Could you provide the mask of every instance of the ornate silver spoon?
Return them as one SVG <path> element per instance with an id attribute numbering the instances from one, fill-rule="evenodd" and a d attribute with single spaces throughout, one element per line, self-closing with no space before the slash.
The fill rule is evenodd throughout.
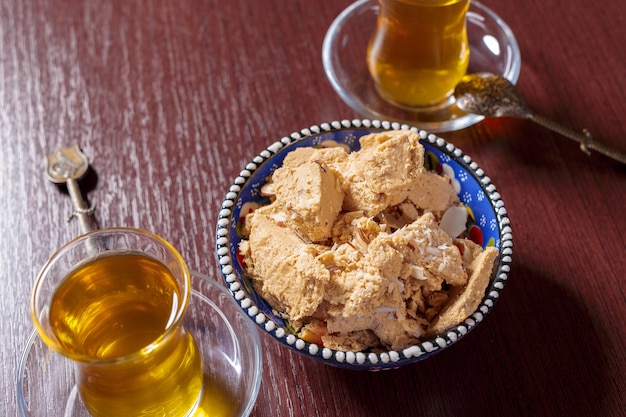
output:
<path id="1" fill-rule="evenodd" d="M 85 174 L 90 166 L 87 157 L 80 149 L 78 145 L 73 146 L 75 147 L 67 148 L 59 147 L 50 155 L 45 159 L 46 167 L 46 177 L 54 183 L 66 183 L 69 194 L 74 207 L 74 211 L 68 220 L 76 216 L 79 220 L 81 232 L 86 233 L 94 229 L 92 218 L 94 208 L 88 206 L 81 194 L 78 182 Z"/>
<path id="2" fill-rule="evenodd" d="M 626 154 L 601 143 L 594 141 L 590 132 L 584 129 L 581 133 L 563 126 L 531 110 L 516 90 L 514 85 L 507 79 L 501 76 L 488 73 L 468 74 L 457 85 L 455 90 L 456 104 L 462 111 L 492 117 L 500 117 L 507 116 L 528 119 L 546 128 L 562 135 L 579 143 L 581 150 L 589 155 L 593 150 L 626 164 Z"/>

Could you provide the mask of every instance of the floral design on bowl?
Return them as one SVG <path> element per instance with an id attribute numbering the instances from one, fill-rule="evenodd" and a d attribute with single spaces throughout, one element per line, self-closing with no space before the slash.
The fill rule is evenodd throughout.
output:
<path id="1" fill-rule="evenodd" d="M 435 135 L 403 124 L 374 120 L 344 120 L 312 126 L 284 137 L 264 150 L 246 165 L 231 185 L 223 201 L 216 228 L 216 247 L 218 260 L 224 282 L 239 305 L 259 327 L 277 341 L 311 358 L 331 365 L 362 370 L 375 370 L 395 368 L 424 359 L 455 343 L 475 327 L 493 307 L 506 283 L 512 259 L 512 235 L 509 218 L 500 195 L 491 180 L 475 162 L 458 148 Z M 458 195 L 468 212 L 467 233 L 472 240 L 483 246 L 493 246 L 499 249 L 499 256 L 484 297 L 476 311 L 462 323 L 435 337 L 399 351 L 392 350 L 383 352 L 347 352 L 326 348 L 300 339 L 283 319 L 256 293 L 246 272 L 239 251 L 239 245 L 242 239 L 241 228 L 247 214 L 261 205 L 269 204 L 270 200 L 260 194 L 260 189 L 282 163 L 286 154 L 298 147 L 319 147 L 342 146 L 352 151 L 360 148 L 359 138 L 367 134 L 396 129 L 412 130 L 418 134 L 425 149 L 425 168 L 449 176 Z"/>

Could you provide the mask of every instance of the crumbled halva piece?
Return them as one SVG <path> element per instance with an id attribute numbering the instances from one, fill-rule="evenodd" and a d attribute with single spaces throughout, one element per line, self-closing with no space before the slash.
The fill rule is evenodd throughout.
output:
<path id="1" fill-rule="evenodd" d="M 424 281 L 445 281 L 450 285 L 465 285 L 467 281 L 467 274 L 463 267 L 462 257 L 458 248 L 454 243 L 452 238 L 439 228 L 433 214 L 427 213 L 412 223 L 391 234 L 390 245 L 400 250 L 405 260 L 416 267 L 413 271 L 418 274 L 423 274 L 428 277 Z"/>
<path id="2" fill-rule="evenodd" d="M 319 242 L 330 238 L 333 226 L 341 210 L 344 198 L 340 181 L 334 171 L 324 162 L 320 160 L 307 160 L 296 166 L 289 164 L 277 169 L 272 177 L 273 189 L 276 198 L 271 210 L 275 218 L 296 229 L 298 233 L 310 242 Z"/>
<path id="3" fill-rule="evenodd" d="M 387 208 L 380 215 L 392 228 L 399 228 L 414 221 L 425 212 L 433 213 L 439 220 L 450 207 L 462 206 L 458 197 L 448 177 L 424 170 L 410 188 L 406 199 L 400 203 Z"/>
<path id="4" fill-rule="evenodd" d="M 307 162 L 316 161 L 322 161 L 329 165 L 334 166 L 343 163 L 347 160 L 349 155 L 347 151 L 342 147 L 317 148 L 309 147 L 301 147 L 294 150 L 287 154 L 283 162 L 282 167 L 290 167 L 295 168 Z"/>
<path id="5" fill-rule="evenodd" d="M 442 212 L 451 206 L 460 204 L 459 198 L 454 189 L 449 182 L 449 178 L 445 176 L 441 176 L 433 172 L 424 171 L 421 175 L 418 181 L 416 181 L 409 191 L 408 196 L 408 200 L 418 208 L 427 211 L 438 212 Z"/>
<path id="6" fill-rule="evenodd" d="M 247 220 L 250 231 L 249 240 L 242 242 L 240 248 L 245 259 L 247 271 L 254 277 L 253 283 L 257 291 L 277 310 L 286 313 L 292 320 L 299 320 L 313 315 L 324 298 L 325 290 L 331 274 L 317 258 L 320 253 L 327 249 L 319 245 L 309 244 L 302 240 L 294 230 L 288 227 L 282 226 L 263 213 L 263 210 L 256 210 L 254 216 L 248 216 Z"/>
<path id="7" fill-rule="evenodd" d="M 415 133 L 408 131 L 390 131 L 385 133 L 367 135 L 360 138 L 361 149 L 357 152 L 350 153 L 347 160 L 334 165 L 342 176 L 342 185 L 345 195 L 343 210 L 348 211 L 363 211 L 367 216 L 372 216 L 387 208 L 405 200 L 411 187 L 423 170 L 424 149 L 419 143 L 419 136 Z"/>
<path id="8" fill-rule="evenodd" d="M 489 281 L 494 261 L 498 254 L 498 250 L 493 247 L 487 247 L 474 258 L 469 268 L 471 275 L 466 286 L 455 287 L 451 296 L 452 302 L 447 305 L 432 322 L 428 330 L 428 334 L 437 334 L 465 320 L 479 305 Z"/>

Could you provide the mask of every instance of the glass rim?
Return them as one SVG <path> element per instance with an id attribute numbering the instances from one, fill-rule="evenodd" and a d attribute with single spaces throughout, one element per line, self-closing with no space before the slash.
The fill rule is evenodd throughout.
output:
<path id="1" fill-rule="evenodd" d="M 113 364 L 128 361 L 140 356 L 152 350 L 162 343 L 181 324 L 187 310 L 191 294 L 191 277 L 189 269 L 183 257 L 171 243 L 155 233 L 142 229 L 130 227 L 112 227 L 93 230 L 72 239 L 61 246 L 48 258 L 38 273 L 30 296 L 29 305 L 30 312 L 36 331 L 44 343 L 52 350 L 74 361 L 87 364 Z M 44 276 L 54 263 L 64 253 L 70 248 L 97 236 L 115 233 L 128 233 L 147 237 L 159 243 L 172 255 L 182 271 L 184 286 L 181 290 L 182 297 L 181 301 L 176 308 L 176 312 L 173 319 L 168 322 L 167 326 L 159 337 L 144 347 L 130 354 L 109 359 L 98 359 L 86 355 L 69 353 L 64 350 L 57 338 L 51 336 L 40 318 L 42 309 L 37 308 L 39 291 L 44 280 Z"/>

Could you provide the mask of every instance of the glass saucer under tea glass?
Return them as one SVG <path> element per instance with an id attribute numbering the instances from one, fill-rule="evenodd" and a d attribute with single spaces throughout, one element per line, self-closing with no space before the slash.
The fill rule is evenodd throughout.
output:
<path id="1" fill-rule="evenodd" d="M 465 113 L 457 108 L 452 97 L 447 106 L 429 112 L 399 108 L 387 102 L 380 97 L 369 74 L 366 59 L 368 42 L 375 28 L 379 6 L 377 0 L 359 0 L 348 7 L 336 18 L 327 31 L 322 48 L 322 57 L 325 72 L 333 88 L 350 107 L 363 116 L 370 118 L 404 123 L 433 133 L 459 130 L 483 120 L 484 116 Z M 467 30 L 470 49 L 470 59 L 468 73 L 487 72 L 502 75 L 515 85 L 520 74 L 521 60 L 519 48 L 513 33 L 506 23 L 491 10 L 477 1 L 471 0 L 467 18 Z"/>
<path id="2" fill-rule="evenodd" d="M 203 403 L 208 405 L 229 402 L 221 411 L 216 410 L 216 415 L 232 417 L 246 417 L 250 415 L 259 392 L 262 372 L 261 342 L 256 328 L 225 288 L 206 276 L 190 270 L 192 284 L 191 299 L 182 324 L 192 333 L 201 352 L 207 389 Z M 18 406 L 22 417 L 44 416 L 49 417 L 90 417 L 82 402 L 75 384 L 74 369 L 71 361 L 49 349 L 34 330 L 28 339 L 18 367 L 17 386 Z"/>

